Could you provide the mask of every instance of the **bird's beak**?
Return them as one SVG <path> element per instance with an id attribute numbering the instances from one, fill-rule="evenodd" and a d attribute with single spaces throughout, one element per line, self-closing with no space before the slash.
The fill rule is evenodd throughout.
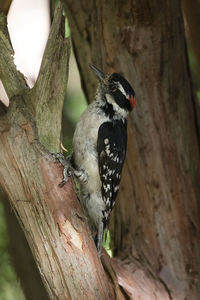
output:
<path id="1" fill-rule="evenodd" d="M 91 64 L 89 65 L 90 67 L 94 72 L 97 76 L 100 81 L 102 82 L 103 80 L 103 83 L 106 77 L 106 75 L 101 71 Z"/>
<path id="2" fill-rule="evenodd" d="M 130 105 L 132 109 L 133 109 L 136 103 L 136 99 L 135 95 L 134 98 L 132 94 L 129 99 Z"/>

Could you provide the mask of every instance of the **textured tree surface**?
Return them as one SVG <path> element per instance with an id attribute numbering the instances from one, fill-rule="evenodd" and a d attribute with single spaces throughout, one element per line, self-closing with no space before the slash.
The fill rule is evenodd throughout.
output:
<path id="1" fill-rule="evenodd" d="M 1 187 L 7 195 L 22 227 L 34 256 L 50 299 L 114 299 L 114 293 L 109 280 L 104 271 L 88 229 L 86 220 L 82 212 L 74 191 L 72 179 L 61 189 L 58 185 L 62 179 L 62 168 L 51 155 L 50 151 L 59 151 L 62 108 L 68 73 L 69 42 L 65 37 L 65 24 L 62 9 L 59 5 L 56 13 L 45 51 L 39 76 L 33 90 L 28 88 L 22 75 L 17 71 L 12 58 L 13 52 L 6 26 L 6 18 L 1 14 L 0 21 L 0 76 L 10 100 L 10 106 L 6 114 L 1 109 L 0 122 L 0 181 Z"/>
<path id="2" fill-rule="evenodd" d="M 102 256 L 103 268 L 88 229 L 87 223 L 74 192 L 73 183 L 70 179 L 62 189 L 57 186 L 62 179 L 62 166 L 56 163 L 50 152 L 59 152 L 62 107 L 68 74 L 69 42 L 64 36 L 64 23 L 61 6 L 57 11 L 45 51 L 38 79 L 32 91 L 28 88 L 22 75 L 17 71 L 12 59 L 13 52 L 7 31 L 5 17 L 0 17 L 0 76 L 11 103 L 7 113 L 0 112 L 0 185 L 7 194 L 20 222 L 41 274 L 43 281 L 51 299 L 138 299 L 150 300 L 154 299 L 195 300 L 200 298 L 200 245 L 199 240 L 200 216 L 200 188 L 198 180 L 200 177 L 199 136 L 188 67 L 183 25 L 179 0 L 168 2 L 163 0 L 151 1 L 147 0 L 107 1 L 63 1 L 70 24 L 73 44 L 81 75 L 84 90 L 89 100 L 93 99 L 97 81 L 87 65 L 92 63 L 107 72 L 120 71 L 131 83 L 136 91 L 137 103 L 135 110 L 129 117 L 128 141 L 128 152 L 118 199 L 111 224 L 111 229 L 114 259 L 109 259 L 104 253 Z"/>
<path id="3" fill-rule="evenodd" d="M 200 291 L 200 245 L 199 240 L 200 218 L 200 189 L 199 180 L 200 176 L 199 135 L 194 101 L 191 86 L 180 1 L 149 0 L 141 1 L 136 0 L 118 1 L 64 1 L 70 24 L 74 49 L 81 75 L 83 88 L 91 102 L 93 98 L 96 82 L 94 76 L 87 66 L 91 63 L 110 73 L 114 71 L 121 72 L 132 84 L 136 92 L 137 101 L 135 111 L 129 116 L 128 152 L 118 199 L 114 212 L 111 229 L 114 253 L 121 265 L 126 267 L 134 276 L 145 276 L 163 285 L 170 298 L 177 299 L 199 299 Z M 155 295 L 151 297 L 145 281 L 139 280 L 147 295 L 140 298 L 135 289 L 131 290 L 134 299 L 164 299 Z"/>

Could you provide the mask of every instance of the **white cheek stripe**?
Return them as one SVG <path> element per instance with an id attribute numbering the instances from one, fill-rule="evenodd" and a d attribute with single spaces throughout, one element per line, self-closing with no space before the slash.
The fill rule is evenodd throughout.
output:
<path id="1" fill-rule="evenodd" d="M 110 94 L 106 94 L 106 98 L 108 103 L 112 104 L 114 111 L 119 114 L 122 118 L 126 118 L 127 116 L 127 111 L 126 111 L 123 109 L 118 106 L 120 105 L 118 105 Z"/>
<path id="2" fill-rule="evenodd" d="M 129 96 L 125 91 L 123 87 L 119 82 L 118 84 L 118 88 L 127 99 L 128 101 Z"/>

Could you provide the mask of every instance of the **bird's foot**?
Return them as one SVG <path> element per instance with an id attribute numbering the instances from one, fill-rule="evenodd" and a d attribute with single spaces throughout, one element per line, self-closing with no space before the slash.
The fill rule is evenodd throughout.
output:
<path id="1" fill-rule="evenodd" d="M 65 158 L 64 155 L 61 153 L 53 153 L 54 158 L 55 158 L 62 164 L 64 168 L 63 173 L 63 179 L 61 183 L 58 185 L 61 187 L 63 187 L 68 180 L 68 178 L 72 176 L 73 175 L 75 170 L 74 169 L 71 165 L 70 158 L 71 157 Z"/>
<path id="2" fill-rule="evenodd" d="M 70 156 L 67 158 L 66 159 L 62 153 L 53 153 L 53 156 L 62 164 L 64 168 L 63 173 L 63 178 L 62 182 L 58 185 L 61 187 L 63 187 L 68 180 L 69 177 L 74 176 L 83 184 L 87 183 L 88 179 L 87 173 L 83 170 L 82 169 L 78 170 L 75 169 L 72 165 L 70 159 L 71 161 L 71 156 Z"/>
<path id="3" fill-rule="evenodd" d="M 87 174 L 83 169 L 77 170 L 74 169 L 74 174 L 79 181 L 83 184 L 87 183 L 88 179 L 88 175 Z"/>

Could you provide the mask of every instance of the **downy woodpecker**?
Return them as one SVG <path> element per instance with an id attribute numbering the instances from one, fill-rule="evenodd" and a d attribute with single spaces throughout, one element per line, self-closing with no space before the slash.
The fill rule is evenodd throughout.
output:
<path id="1" fill-rule="evenodd" d="M 101 253 L 103 234 L 104 230 L 107 229 L 110 215 L 114 205 L 119 187 L 122 169 L 126 154 L 127 136 L 127 123 L 126 119 L 128 112 L 132 110 L 136 102 L 135 93 L 129 82 L 119 74 L 115 73 L 108 75 L 104 73 L 92 65 L 89 65 L 97 76 L 100 82 L 96 94 L 95 101 L 89 105 L 85 111 L 81 116 L 79 121 L 76 127 L 73 139 L 73 153 L 71 157 L 71 163 L 74 175 L 78 178 L 80 184 L 81 196 L 81 201 L 89 217 L 89 222 L 92 232 L 97 232 L 95 240 L 99 255 Z"/>

